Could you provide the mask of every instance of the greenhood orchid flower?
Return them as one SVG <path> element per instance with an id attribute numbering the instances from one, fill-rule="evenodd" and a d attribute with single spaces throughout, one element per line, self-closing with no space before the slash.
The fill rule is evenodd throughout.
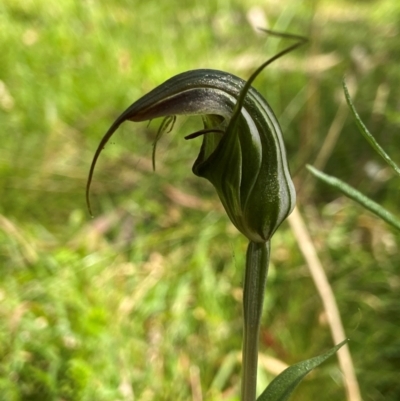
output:
<path id="1" fill-rule="evenodd" d="M 294 207 L 296 198 L 294 186 L 290 175 L 280 126 L 272 110 L 262 95 L 251 86 L 252 82 L 265 67 L 277 58 L 299 46 L 299 42 L 281 52 L 258 68 L 247 82 L 231 74 L 222 71 L 203 69 L 184 72 L 168 80 L 132 104 L 114 122 L 101 141 L 96 152 L 91 166 L 87 187 L 87 199 L 90 210 L 88 193 L 96 161 L 107 142 L 119 126 L 126 120 L 138 122 L 164 117 L 156 141 L 165 129 L 172 126 L 176 115 L 201 115 L 205 129 L 185 137 L 189 139 L 202 135 L 203 141 L 199 154 L 193 166 L 193 171 L 197 176 L 206 178 L 213 184 L 229 217 L 238 230 L 251 241 L 258 243 L 266 243 L 282 222 L 290 213 Z"/>
<path id="2" fill-rule="evenodd" d="M 193 173 L 210 181 L 215 188 L 229 217 L 238 230 L 250 240 L 247 251 L 243 295 L 244 330 L 242 366 L 242 401 L 255 401 L 257 384 L 258 339 L 270 256 L 270 239 L 279 226 L 294 208 L 296 197 L 294 186 L 290 175 L 280 126 L 269 104 L 251 85 L 260 72 L 270 63 L 304 43 L 305 39 L 297 36 L 266 31 L 271 34 L 298 40 L 296 44 L 288 47 L 261 65 L 247 81 L 225 72 L 207 69 L 188 71 L 175 76 L 154 89 L 127 108 L 115 121 L 102 139 L 96 151 L 91 165 L 86 191 L 87 202 L 90 211 L 89 190 L 96 162 L 102 150 L 110 138 L 122 123 L 128 120 L 138 122 L 163 117 L 153 148 L 153 167 L 155 162 L 156 143 L 164 132 L 171 130 L 178 115 L 201 115 L 204 129 L 187 135 L 186 140 L 202 136 L 202 145 L 193 166 Z M 297 384 L 311 369 L 322 362 L 344 344 L 344 342 L 324 355 L 290 367 L 275 379 L 256 401 L 273 401 L 286 400 Z"/>

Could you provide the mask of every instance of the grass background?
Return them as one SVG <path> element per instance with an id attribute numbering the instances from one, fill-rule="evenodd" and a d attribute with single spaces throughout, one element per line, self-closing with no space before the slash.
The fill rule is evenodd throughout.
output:
<path id="1" fill-rule="evenodd" d="M 342 75 L 355 90 L 354 102 L 364 122 L 395 161 L 400 162 L 399 110 L 400 50 L 398 45 L 400 6 L 390 0 L 284 2 L 247 0 L 138 1 L 4 0 L 0 3 L 0 374 L 0 400 L 114 401 L 119 400 L 239 400 L 240 386 L 240 360 L 242 320 L 241 297 L 246 240 L 237 233 L 227 219 L 211 186 L 191 174 L 191 166 L 199 149 L 199 141 L 183 141 L 183 135 L 201 124 L 197 119 L 181 119 L 158 145 L 157 173 L 151 171 L 151 148 L 158 124 L 124 124 L 102 154 L 94 178 L 92 197 L 95 219 L 89 218 L 84 199 L 85 183 L 91 159 L 100 138 L 118 114 L 140 96 L 173 75 L 189 69 L 212 68 L 225 70 L 246 78 L 262 62 L 285 44 L 281 39 L 267 39 L 251 27 L 259 25 L 309 36 L 310 45 L 276 62 L 257 79 L 255 86 L 265 95 L 281 122 L 302 210 L 339 303 L 364 401 L 397 401 L 400 397 L 399 371 L 400 367 L 400 236 L 370 214 L 309 177 L 303 165 L 314 162 L 330 131 L 338 125 L 338 137 L 322 160 L 323 170 L 349 182 L 394 212 L 399 211 L 399 183 L 368 146 L 343 108 Z M 289 226 L 284 224 L 272 241 L 272 257 L 261 337 L 261 354 L 291 364 L 321 353 L 332 345 L 324 311 Z M 338 401 L 345 398 L 336 359 L 332 358 L 307 379 L 292 398 L 297 401 L 320 399 Z M 260 366 L 260 389 L 274 377 L 272 364 Z"/>

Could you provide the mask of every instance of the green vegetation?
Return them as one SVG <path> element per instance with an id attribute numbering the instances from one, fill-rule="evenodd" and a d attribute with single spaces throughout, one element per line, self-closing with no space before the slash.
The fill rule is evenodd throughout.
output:
<path id="1" fill-rule="evenodd" d="M 255 32 L 247 20 L 264 17 L 271 28 L 310 36 L 310 45 L 272 64 L 254 83 L 275 111 L 282 126 L 302 212 L 322 260 L 339 305 L 364 401 L 398 401 L 400 394 L 398 375 L 400 364 L 400 274 L 399 234 L 366 210 L 314 179 L 303 166 L 307 163 L 344 180 L 399 217 L 399 181 L 360 134 L 346 104 L 341 85 L 344 74 L 360 118 L 398 165 L 400 160 L 398 87 L 400 82 L 398 35 L 400 8 L 394 1 L 319 2 L 312 7 L 306 2 L 259 2 L 255 0 L 172 1 L 150 2 L 138 1 L 6 0 L 0 4 L 0 105 L 1 137 L 0 170 L 0 400 L 89 400 L 201 400 L 238 400 L 240 392 L 240 359 L 242 320 L 241 293 L 246 242 L 228 220 L 211 185 L 190 173 L 201 140 L 183 141 L 184 135 L 201 128 L 201 120 L 179 118 L 172 132 L 164 135 L 157 145 L 157 172 L 152 172 L 152 146 L 159 124 L 124 124 L 101 155 L 93 184 L 92 203 L 95 219 L 90 219 L 85 203 L 84 190 L 90 162 L 97 143 L 116 116 L 136 99 L 178 72 L 199 68 L 223 69 L 247 79 L 257 66 L 284 46 L 283 42 Z M 290 227 L 285 223 L 272 240 L 272 258 L 261 330 L 261 353 L 291 365 L 321 353 L 333 346 L 324 310 Z M 292 400 L 345 400 L 338 363 L 333 356 L 304 381 Z M 259 368 L 260 392 L 275 376 L 274 365 L 265 357 Z"/>

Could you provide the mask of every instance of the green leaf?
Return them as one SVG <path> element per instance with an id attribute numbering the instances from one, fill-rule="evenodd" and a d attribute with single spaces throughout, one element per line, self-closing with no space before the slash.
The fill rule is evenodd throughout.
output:
<path id="1" fill-rule="evenodd" d="M 367 209 L 398 230 L 400 230 L 400 221 L 391 213 L 377 203 L 372 200 L 360 192 L 344 182 L 337 178 L 326 174 L 313 167 L 314 166 L 307 165 L 307 169 L 315 176 L 327 184 L 339 190 L 345 195 L 351 199 L 355 201 Z"/>
<path id="2" fill-rule="evenodd" d="M 285 370 L 273 380 L 258 398 L 257 401 L 284 401 L 288 400 L 293 391 L 306 375 L 313 369 L 318 366 L 335 353 L 345 344 L 348 342 L 348 338 L 325 353 L 321 355 L 296 364 L 291 366 Z"/>
<path id="3" fill-rule="evenodd" d="M 395 172 L 400 176 L 400 169 L 397 165 L 383 149 L 377 142 L 373 136 L 368 130 L 360 118 L 351 100 L 347 86 L 343 79 L 343 85 L 345 97 L 347 102 L 356 121 L 356 123 L 360 131 L 372 147 L 385 161 L 388 165 L 392 167 Z"/>

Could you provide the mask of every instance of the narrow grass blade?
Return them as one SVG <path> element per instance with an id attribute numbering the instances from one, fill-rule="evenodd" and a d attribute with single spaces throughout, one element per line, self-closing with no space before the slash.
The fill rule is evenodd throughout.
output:
<path id="1" fill-rule="evenodd" d="M 400 169 L 397 165 L 383 149 L 377 142 L 372 134 L 368 130 L 360 118 L 353 104 L 346 84 L 343 79 L 343 85 L 345 97 L 347 102 L 356 121 L 356 123 L 360 131 L 372 147 L 385 161 L 388 165 L 392 167 L 395 172 L 400 176 Z"/>
<path id="2" fill-rule="evenodd" d="M 400 230 L 400 220 L 395 217 L 394 215 L 372 200 L 364 195 L 360 192 L 339 179 L 335 177 L 326 174 L 307 164 L 307 169 L 315 176 L 327 184 L 339 190 L 345 195 L 351 199 L 355 201 L 367 209 L 398 230 Z"/>
<path id="3" fill-rule="evenodd" d="M 284 401 L 288 400 L 293 391 L 306 375 L 312 370 L 338 351 L 342 346 L 348 342 L 348 338 L 322 355 L 306 360 L 291 366 L 285 370 L 273 380 L 259 397 L 256 401 Z"/>

